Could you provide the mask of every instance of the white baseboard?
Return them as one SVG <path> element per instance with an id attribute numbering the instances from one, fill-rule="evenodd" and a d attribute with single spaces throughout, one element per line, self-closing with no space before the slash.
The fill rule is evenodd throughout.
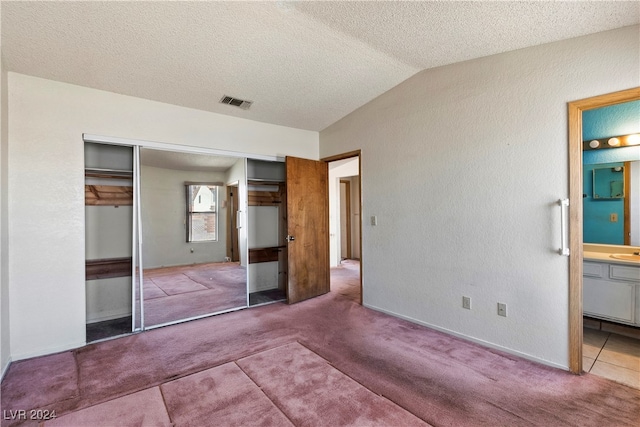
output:
<path id="1" fill-rule="evenodd" d="M 27 359 L 59 353 L 71 350 L 85 346 L 87 342 L 83 341 L 82 342 L 78 342 L 37 350 L 37 351 L 21 353 L 12 355 L 12 361 L 17 361 Z"/>
<path id="2" fill-rule="evenodd" d="M 128 310 L 112 310 L 100 313 L 100 316 L 87 316 L 86 323 L 88 324 L 111 320 L 129 316 L 131 316 L 132 313 L 130 309 Z"/>
<path id="3" fill-rule="evenodd" d="M 367 304 L 363 304 L 365 307 L 414 323 L 442 332 L 446 334 L 490 348 L 498 350 L 533 362 L 567 371 L 569 371 L 569 367 L 557 364 L 553 362 L 535 357 L 509 348 L 498 345 L 444 328 L 416 319 L 374 306 Z"/>

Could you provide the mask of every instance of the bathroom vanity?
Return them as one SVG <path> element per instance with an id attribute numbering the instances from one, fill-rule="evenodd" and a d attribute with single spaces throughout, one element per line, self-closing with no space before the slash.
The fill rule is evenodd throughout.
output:
<path id="1" fill-rule="evenodd" d="M 583 313 L 588 316 L 640 327 L 640 256 L 634 255 L 640 248 L 609 245 L 597 245 L 585 244 L 583 259 Z"/>

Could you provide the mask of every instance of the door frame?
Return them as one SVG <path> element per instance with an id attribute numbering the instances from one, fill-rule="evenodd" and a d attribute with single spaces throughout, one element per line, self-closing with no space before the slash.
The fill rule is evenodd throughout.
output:
<path id="1" fill-rule="evenodd" d="M 227 228 L 226 233 L 227 257 L 229 257 L 232 262 L 240 262 L 239 239 L 239 232 L 236 221 L 237 221 L 237 213 L 239 209 L 238 196 L 239 198 L 239 181 L 226 185 L 227 193 Z"/>
<path id="2" fill-rule="evenodd" d="M 638 87 L 616 92 L 592 97 L 568 103 L 569 187 L 569 305 L 569 370 L 575 374 L 582 374 L 583 312 L 583 188 L 582 141 L 582 112 L 588 110 L 634 101 L 640 100 L 640 87 Z"/>
<path id="3" fill-rule="evenodd" d="M 362 182 L 362 159 L 361 150 L 360 149 L 349 152 L 322 158 L 321 160 L 328 163 L 336 161 L 354 158 L 358 158 L 359 189 L 360 200 L 359 201 L 359 234 L 360 256 L 359 283 L 360 289 L 359 304 L 363 305 L 363 267 L 364 257 L 362 243 L 362 207 L 363 203 Z"/>
<path id="4" fill-rule="evenodd" d="M 340 184 L 345 184 L 345 204 L 344 208 L 346 221 L 345 222 L 346 236 L 343 237 L 346 239 L 346 250 L 344 256 L 341 255 L 340 259 L 350 259 L 352 256 L 352 241 L 351 208 L 351 181 L 344 179 L 340 179 Z M 342 247 L 342 239 L 339 245 Z M 342 196 L 340 194 L 340 199 Z M 342 204 L 341 207 L 342 210 Z"/>

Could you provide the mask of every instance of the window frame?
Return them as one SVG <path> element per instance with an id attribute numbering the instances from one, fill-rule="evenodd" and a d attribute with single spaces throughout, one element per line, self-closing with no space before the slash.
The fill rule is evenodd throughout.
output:
<path id="1" fill-rule="evenodd" d="M 185 190 L 186 204 L 185 208 L 186 216 L 185 222 L 186 240 L 187 243 L 204 243 L 219 242 L 219 209 L 220 189 L 224 185 L 219 182 L 185 182 Z M 200 215 L 213 215 L 214 219 L 214 237 L 211 239 L 200 239 L 194 240 L 193 231 L 193 218 L 195 214 Z M 213 203 L 214 207 L 212 211 L 202 211 L 194 210 L 194 198 L 192 201 L 192 197 L 196 197 L 200 189 L 195 187 L 202 187 L 215 188 L 215 193 Z"/>

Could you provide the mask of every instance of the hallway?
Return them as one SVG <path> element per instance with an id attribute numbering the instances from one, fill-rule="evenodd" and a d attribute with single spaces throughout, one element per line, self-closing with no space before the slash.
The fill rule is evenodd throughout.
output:
<path id="1" fill-rule="evenodd" d="M 341 264 L 337 267 L 331 268 L 330 279 L 330 285 L 331 291 L 339 294 L 357 303 L 361 303 L 360 274 L 360 261 L 358 260 L 346 259 L 341 261 Z"/>

